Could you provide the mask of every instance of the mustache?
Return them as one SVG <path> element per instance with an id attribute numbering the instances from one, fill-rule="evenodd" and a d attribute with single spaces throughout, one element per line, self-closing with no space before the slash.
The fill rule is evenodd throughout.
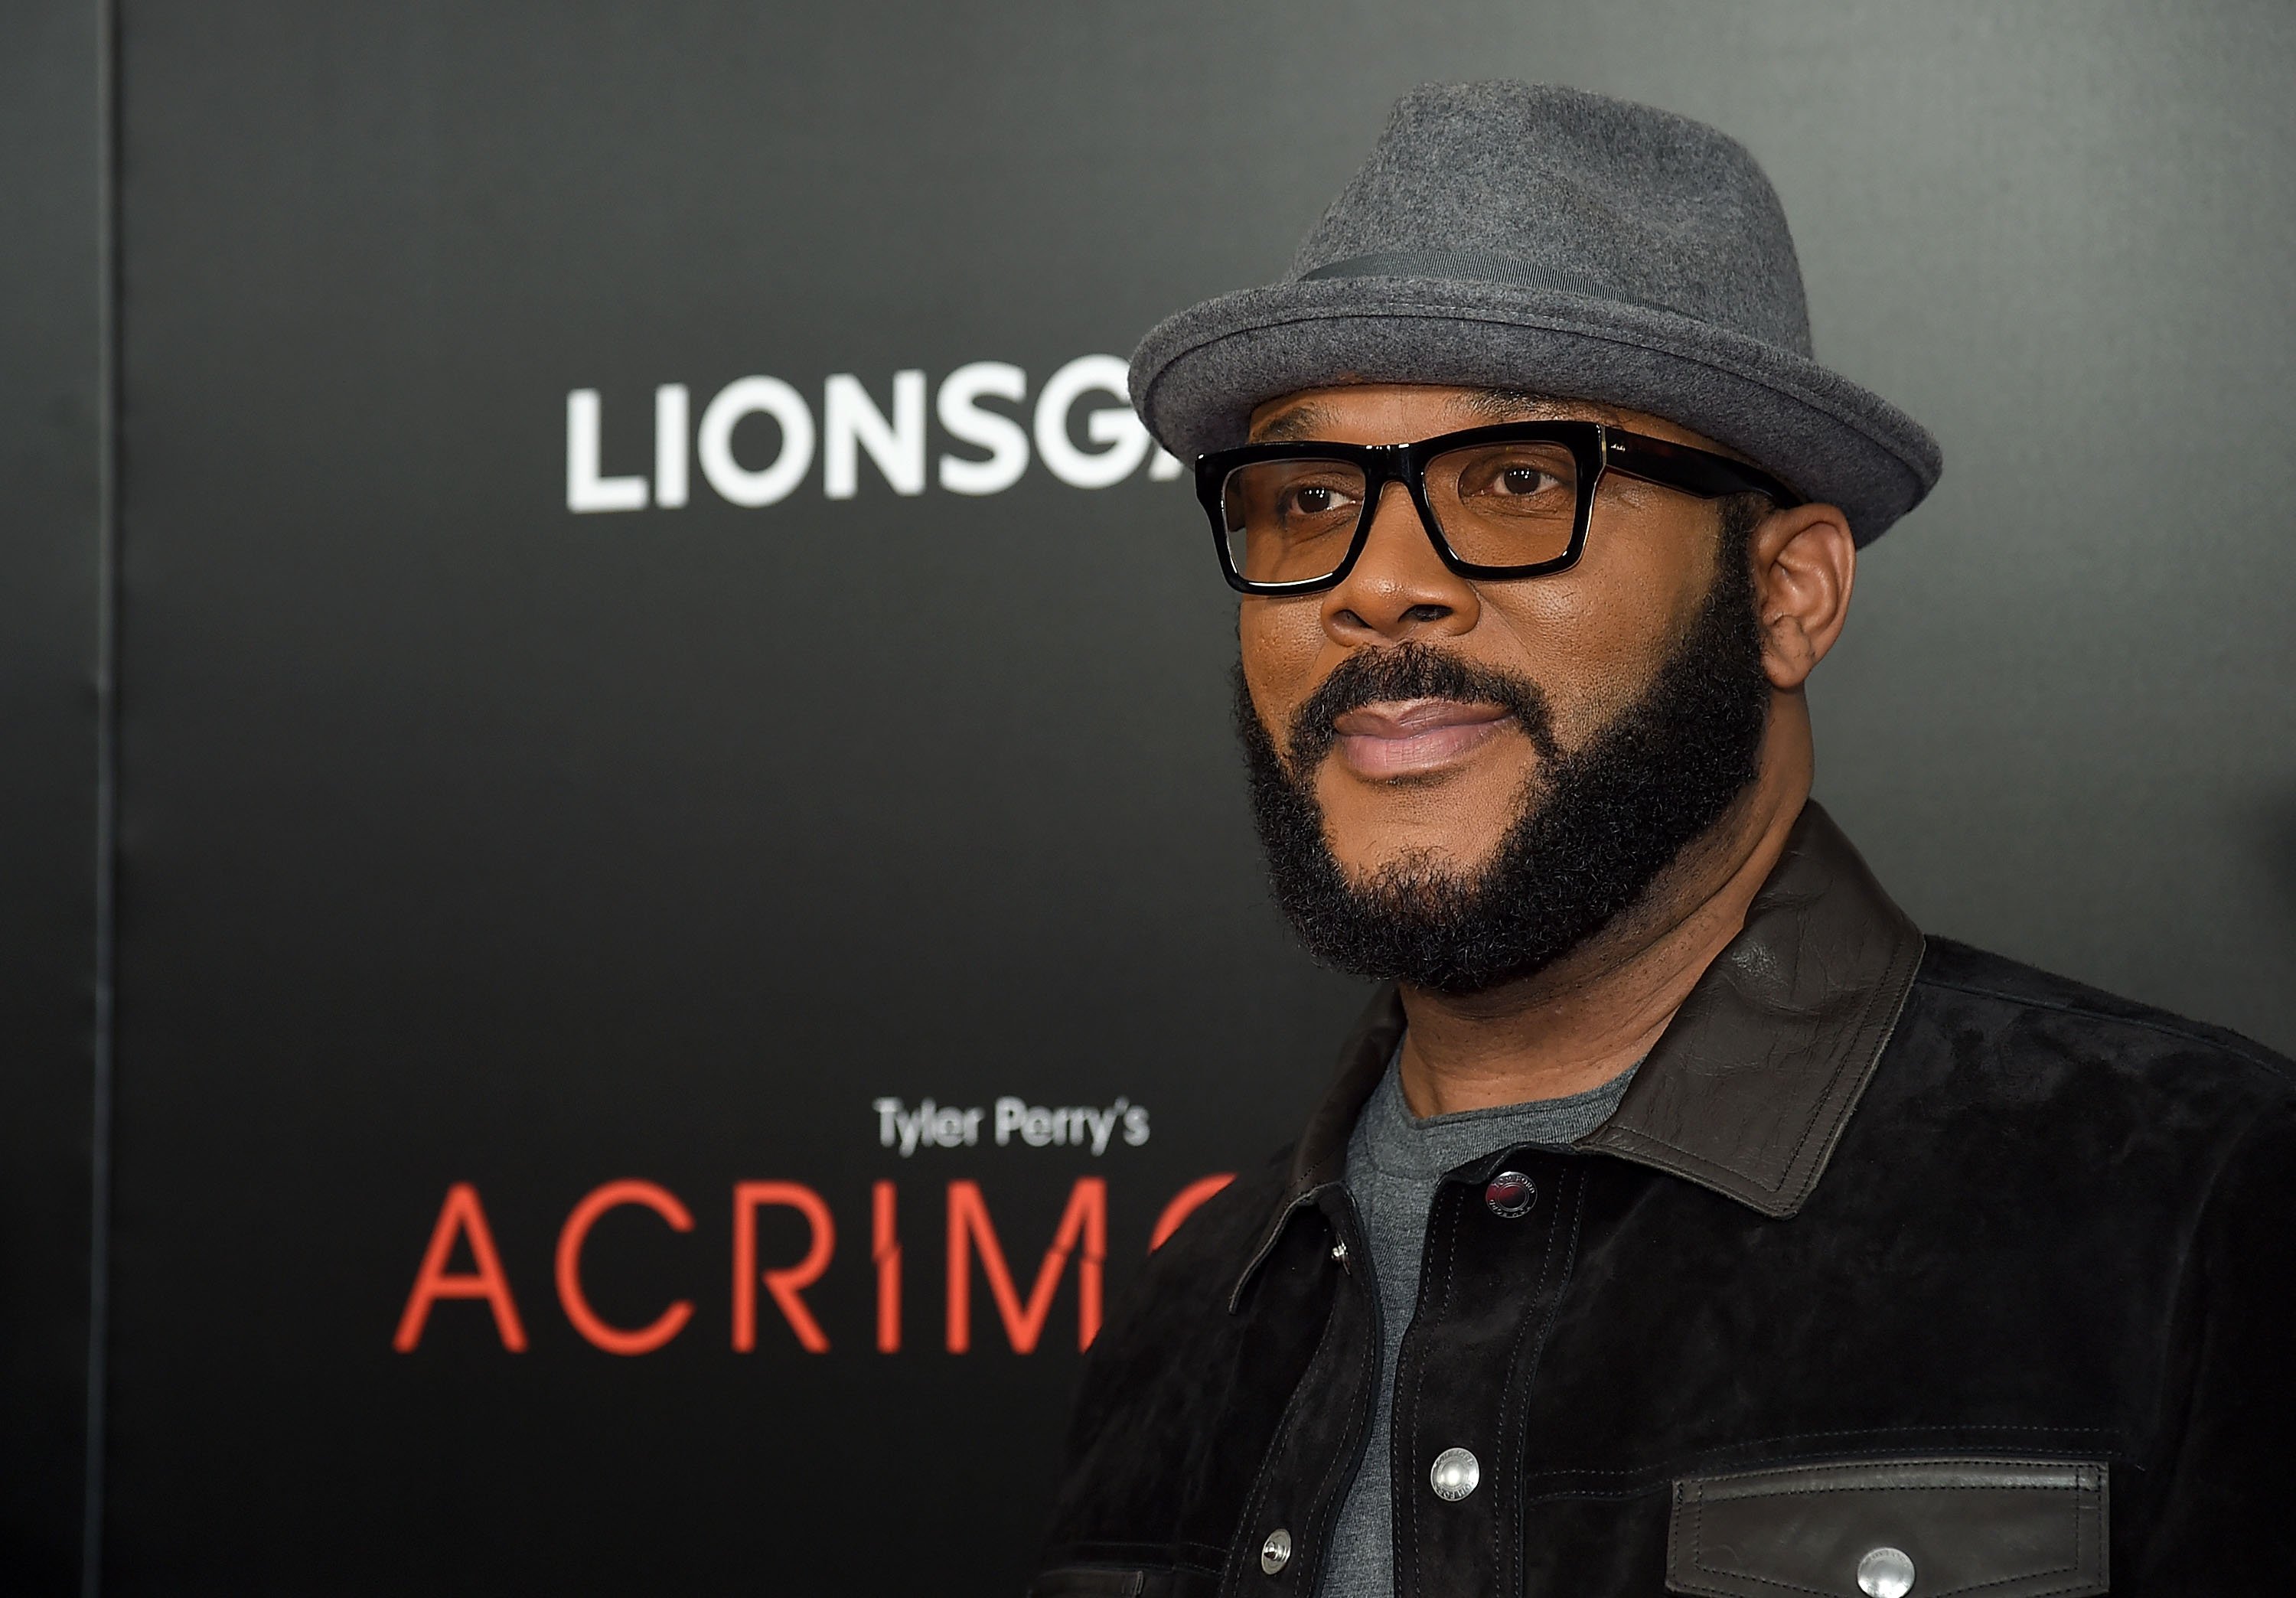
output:
<path id="1" fill-rule="evenodd" d="M 1514 719 L 1544 760 L 1560 758 L 1549 701 L 1538 684 L 1526 676 L 1472 662 L 1423 643 L 1409 642 L 1363 651 L 1343 661 L 1294 712 L 1286 729 L 1286 758 L 1297 781 L 1315 772 L 1339 736 L 1334 722 L 1346 713 L 1377 702 L 1425 699 L 1501 705 Z"/>

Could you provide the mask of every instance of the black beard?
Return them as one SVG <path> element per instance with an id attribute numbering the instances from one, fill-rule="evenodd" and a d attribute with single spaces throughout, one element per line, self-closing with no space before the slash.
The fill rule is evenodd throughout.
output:
<path id="1" fill-rule="evenodd" d="M 1690 629 L 1643 693 L 1574 753 L 1558 751 L 1546 696 L 1528 679 L 1464 663 L 1433 647 L 1413 643 L 1362 651 L 1341 665 L 1292 719 L 1289 770 L 1252 706 L 1240 666 L 1235 676 L 1237 725 L 1247 763 L 1253 810 L 1276 898 L 1311 955 L 1339 970 L 1450 995 L 1470 995 L 1538 973 L 1579 947 L 1640 900 L 1658 876 L 1722 819 L 1757 776 L 1769 700 L 1744 537 L 1727 516 L 1720 571 Z M 1506 832 L 1488 864 L 1464 874 L 1417 853 L 1388 863 L 1366 883 L 1351 882 L 1332 853 L 1312 782 L 1335 736 L 1334 717 L 1369 702 L 1424 697 L 1492 702 L 1506 706 L 1542 758 Z"/>

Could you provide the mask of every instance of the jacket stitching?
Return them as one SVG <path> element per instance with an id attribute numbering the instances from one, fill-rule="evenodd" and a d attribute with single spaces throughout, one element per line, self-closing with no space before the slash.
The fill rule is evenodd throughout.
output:
<path id="1" fill-rule="evenodd" d="M 1633 1488 L 1603 1491 L 1593 1490 L 1573 1493 L 1546 1493 L 1527 1497 L 1524 1502 L 1527 1505 L 1552 1504 L 1564 1501 L 1612 1503 L 1648 1496 L 1667 1491 L 1670 1484 L 1662 1479 Z"/>
<path id="2" fill-rule="evenodd" d="M 1558 1316 L 1574 1266 L 1584 1209 L 1586 1173 L 1579 1171 L 1571 1173 L 1577 1179 L 1570 1184 L 1571 1211 L 1570 1232 L 1561 1258 L 1559 1275 L 1536 1345 L 1523 1371 L 1523 1413 L 1519 1430 L 1521 1446 L 1527 1453 L 1529 1388 L 1536 1380 L 1536 1374 Z M 1518 1471 L 1515 1479 L 1514 1534 L 1516 1585 L 1520 1584 L 1522 1565 L 1521 1548 L 1524 1533 L 1521 1493 L 1524 1479 Z M 1504 1470 L 1516 1451 L 1507 1444 L 1504 1391 L 1500 1451 L 1495 1465 Z M 1494 1528 L 1495 1574 L 1499 1561 L 1499 1535 L 1495 1499 Z M 1513 1390 L 1515 1374 L 1512 1352 L 1507 1390 Z M 1554 1259 L 1551 1224 L 1548 1259 Z M 1547 1272 L 1543 1264 L 1541 1280 L 1543 1284 Z"/>
<path id="3" fill-rule="evenodd" d="M 1827 1474 L 1866 1470 L 1867 1466 L 1841 1462 L 1819 1464 L 1759 1466 L 1746 1471 L 1717 1472 L 1700 1479 L 1703 1481 L 1752 1482 L 1767 1478 L 1819 1479 Z M 1946 1462 L 1956 1466 L 1990 1466 L 2009 1469 L 2033 1465 L 2033 1460 L 1997 1456 L 1982 1454 L 1964 1455 L 1957 1453 L 1896 1461 L 1906 1466 L 1919 1466 Z M 2076 1491 L 2087 1489 L 2078 1487 L 2050 1487 L 2050 1490 Z M 1872 1490 L 1915 1490 L 1908 1487 L 1882 1487 Z M 1973 1484 L 1938 1484 L 1946 1487 Z"/>
<path id="4" fill-rule="evenodd" d="M 1259 1521 L 1279 1462 L 1294 1444 L 1300 1409 L 1316 1389 L 1310 1379 L 1323 1364 L 1341 1320 L 1335 1297 L 1316 1347 L 1285 1409 L 1241 1517 L 1224 1565 L 1221 1579 L 1223 1587 L 1240 1571 L 1252 1528 Z"/>
<path id="5" fill-rule="evenodd" d="M 2243 1039 L 2210 1036 L 2195 1028 L 2147 1017 L 2120 1015 L 2093 1006 L 2013 994 L 1981 985 L 1933 975 L 1916 977 L 1916 984 L 1989 999 L 2020 1009 L 2037 1010 L 2142 1029 L 2223 1052 L 2262 1069 L 2284 1082 L 2292 1075 L 2288 1064 Z"/>
<path id="6" fill-rule="evenodd" d="M 1931 1426 L 1866 1429 L 1784 1434 L 1753 1439 L 1646 1465 L 1625 1469 L 1577 1468 L 1555 1469 L 1524 1477 L 1525 1487 L 1570 1478 L 1646 1478 L 1645 1486 L 1622 1489 L 1561 1490 L 1538 1495 L 1526 1502 L 1543 1502 L 1561 1497 L 1631 1497 L 1663 1486 L 1672 1478 L 1721 1452 L 1730 1452 L 1782 1444 L 1833 1438 L 1923 1435 L 1965 1429 L 1942 1423 Z M 1992 1432 L 2011 1431 L 2048 1435 L 2113 1437 L 2112 1428 L 1988 1425 L 1973 1429 Z M 1905 1458 L 1904 1449 L 1871 1449 L 1849 1453 L 1847 1460 L 1891 1461 Z M 1716 1474 L 1746 1477 L 1766 1473 L 1762 1466 L 1747 1471 Z M 2108 1457 L 2118 1457 L 2118 1450 L 2108 1450 Z"/>
<path id="7" fill-rule="evenodd" d="M 1885 967 L 1882 982 L 1867 989 L 1860 1002 L 1857 1020 L 1847 1034 L 1847 1045 L 1839 1050 L 1825 1085 L 1789 1155 L 1776 1191 L 1784 1192 L 1822 1119 L 1828 1122 L 1829 1134 L 1840 1127 L 1855 1101 L 1829 1116 L 1825 1113 L 1852 1062 L 1862 1058 L 1868 1076 L 1877 1064 L 1887 1037 L 1877 1040 L 1870 1050 L 1861 1045 L 1890 983 L 1898 974 L 1898 960 L 1894 955 Z M 1805 1172 L 1794 1195 L 1797 1207 L 1815 1184 L 1816 1171 Z M 1901 1004 L 1906 987 L 1900 987 L 1897 996 Z"/>
<path id="8" fill-rule="evenodd" d="M 1315 1527 L 1318 1547 L 1315 1557 L 1320 1573 L 1324 1558 L 1328 1550 L 1328 1510 L 1334 1498 L 1334 1487 L 1341 1473 L 1343 1457 L 1334 1460 L 1311 1502 L 1310 1524 Z M 1370 1401 L 1365 1387 L 1377 1388 L 1375 1368 L 1369 1384 L 1359 1383 L 1355 1396 L 1350 1401 L 1343 1423 L 1343 1430 L 1350 1434 Z"/>
<path id="9" fill-rule="evenodd" d="M 1329 1509 L 1343 1472 L 1346 1453 L 1334 1459 L 1310 1501 L 1308 1525 L 1313 1526 L 1317 1545 L 1314 1557 L 1319 1576 L 1328 1547 Z M 1374 1363 L 1368 1381 L 1358 1381 L 1343 1421 L 1343 1434 L 1351 1434 L 1359 1416 L 1366 1410 L 1378 1386 L 1377 1361 L 1380 1325 L 1375 1278 L 1364 1290 L 1370 1309 Z"/>
<path id="10" fill-rule="evenodd" d="M 1521 1481 L 1521 1457 L 1527 1455 L 1529 1392 L 1559 1309 L 1575 1254 L 1586 1178 L 1583 1170 L 1568 1172 L 1571 1220 L 1570 1233 L 1559 1258 L 1560 1268 L 1551 1301 L 1527 1364 L 1518 1366 L 1516 1350 L 1511 1349 L 1507 1385 L 1503 1396 L 1499 1458 L 1496 1463 L 1502 1470 L 1512 1468 L 1514 1493 L 1519 1497 Z M 1555 1233 L 1562 1221 L 1560 1202 L 1549 1225 L 1548 1245 L 1541 1273 L 1541 1288 L 1556 1263 Z M 1507 1438 L 1506 1395 L 1519 1390 L 1513 1444 Z M 1521 1515 L 1514 1514 L 1515 1550 L 1514 1568 L 1519 1576 L 1522 1565 Z M 1494 1534 L 1495 1561 L 1498 1557 L 1498 1528 L 1495 1515 Z M 1518 1332 L 1517 1349 L 1522 1338 Z"/>
<path id="11" fill-rule="evenodd" d="M 1454 1278 L 1453 1261 L 1456 1254 L 1458 1231 L 1465 1212 L 1463 1203 L 1451 1201 L 1450 1226 L 1440 1236 L 1440 1251 L 1423 1263 L 1418 1298 L 1427 1298 L 1426 1271 L 1439 1263 L 1441 1273 L 1441 1297 L 1438 1319 L 1447 1318 Z M 1394 1459 L 1408 1445 L 1406 1439 L 1416 1432 L 1416 1419 L 1423 1398 L 1426 1362 L 1423 1346 L 1414 1355 L 1408 1412 L 1411 1422 L 1406 1428 L 1398 1416 L 1390 1438 L 1390 1485 L 1391 1496 L 1395 1490 Z M 1408 1542 L 1423 1587 L 1427 1585 L 1423 1550 L 1417 1534 L 1419 1506 L 1417 1492 L 1406 1490 L 1400 1496 L 1407 1506 Z M 1440 1206 L 1455 1190 L 1448 1184 L 1439 1186 L 1434 1202 Z M 1409 1340 L 1408 1323 L 1404 1337 Z"/>
<path id="12" fill-rule="evenodd" d="M 1519 1378 L 1525 1376 L 1519 1353 L 1530 1327 L 1528 1316 L 1519 1318 L 1508 1354 L 1506 1372 L 1502 1384 L 1494 1463 L 1494 1477 L 1513 1454 L 1509 1443 L 1510 1414 Z M 1543 1293 L 1555 1258 L 1555 1234 L 1562 1218 L 1560 1201 L 1550 1206 L 1546 1222 L 1546 1241 L 1541 1253 L 1538 1277 L 1532 1286 L 1530 1302 L 1535 1305 Z M 1505 1575 L 1504 1528 L 1494 1496 L 1491 1536 L 1494 1577 Z M 1495 1479 L 1493 1495 L 1500 1490 Z"/>
<path id="13" fill-rule="evenodd" d="M 1260 1267 L 1274 1251 L 1295 1216 L 1304 1209 L 1311 1207 L 1317 1194 L 1332 1184 L 1323 1184 L 1289 1198 L 1265 1232 L 1258 1246 L 1238 1278 L 1228 1301 L 1228 1313 L 1234 1315 L 1240 1310 L 1244 1292 Z"/>
<path id="14" fill-rule="evenodd" d="M 1894 1494 L 1912 1492 L 1996 1491 L 2050 1492 L 2079 1496 L 2094 1490 L 2081 1487 L 1997 1483 L 1939 1483 L 1897 1484 L 1849 1482 L 1831 1484 L 1818 1483 L 1800 1487 L 1783 1487 L 1755 1495 L 1767 1499 L 1841 1494 Z"/>
<path id="15" fill-rule="evenodd" d="M 1827 1099 L 1852 1059 L 1861 1057 L 1866 1061 L 1862 1080 L 1830 1118 L 1824 1145 L 1829 1151 L 1862 1097 L 1864 1083 L 1869 1082 L 1891 1039 L 1910 993 L 1926 943 L 1915 930 L 1907 948 L 1900 948 L 1888 964 L 1882 983 L 1870 989 L 1852 1036 L 1860 1038 L 1879 1020 L 1871 1045 L 1845 1055 L 1828 1087 Z M 1804 1173 L 1793 1198 L 1798 1209 L 1814 1190 L 1827 1160 L 1821 1157 Z M 1817 1122 L 1814 1119 L 1797 1145 L 1787 1170 L 1791 1173 Z M 1884 1020 L 1878 1016 L 1886 997 L 1891 1012 Z"/>

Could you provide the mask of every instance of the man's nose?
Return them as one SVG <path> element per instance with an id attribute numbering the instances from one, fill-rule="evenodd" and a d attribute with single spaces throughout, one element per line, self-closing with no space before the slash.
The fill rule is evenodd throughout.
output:
<path id="1" fill-rule="evenodd" d="M 1462 635 L 1473 627 L 1479 618 L 1479 598 L 1473 585 L 1445 566 L 1406 488 L 1398 482 L 1384 485 L 1364 549 L 1349 574 L 1324 594 L 1321 615 L 1325 632 L 1334 642 L 1351 647 Z"/>

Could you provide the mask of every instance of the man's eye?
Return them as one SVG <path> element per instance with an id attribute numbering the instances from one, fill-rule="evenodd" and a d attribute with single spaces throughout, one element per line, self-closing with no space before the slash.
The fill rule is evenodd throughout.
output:
<path id="1" fill-rule="evenodd" d="M 1494 490 L 1503 496 L 1532 496 L 1559 485 L 1558 480 L 1550 474 L 1531 466 L 1514 466 L 1499 472 Z"/>
<path id="2" fill-rule="evenodd" d="M 1312 485 L 1299 485 L 1290 491 L 1284 509 L 1289 513 L 1312 517 L 1324 515 L 1341 508 L 1345 502 L 1341 491 L 1328 486 Z"/>

